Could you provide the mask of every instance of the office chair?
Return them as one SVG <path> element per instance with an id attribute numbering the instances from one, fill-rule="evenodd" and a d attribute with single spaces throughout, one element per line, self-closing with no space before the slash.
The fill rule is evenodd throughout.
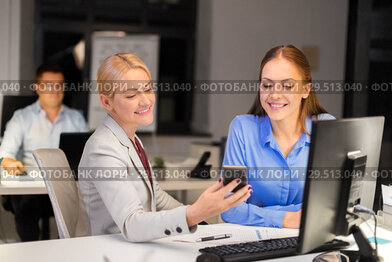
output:
<path id="1" fill-rule="evenodd" d="M 74 174 L 76 181 L 78 178 L 78 166 L 83 153 L 84 147 L 87 141 L 93 132 L 70 132 L 68 133 L 61 133 L 60 138 L 59 148 L 63 151 Z"/>
<path id="2" fill-rule="evenodd" d="M 90 235 L 90 229 L 89 220 L 85 208 L 79 200 L 78 186 L 72 174 L 69 164 L 63 151 L 59 149 L 50 148 L 52 149 L 38 149 L 33 151 L 33 155 L 43 176 L 45 183 L 52 205 L 60 238 L 69 238 Z"/>

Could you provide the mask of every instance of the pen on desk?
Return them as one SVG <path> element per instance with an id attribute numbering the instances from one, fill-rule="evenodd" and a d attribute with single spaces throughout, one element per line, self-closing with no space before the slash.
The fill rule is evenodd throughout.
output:
<path id="1" fill-rule="evenodd" d="M 200 238 L 195 241 L 197 242 L 201 242 L 213 240 L 217 240 L 224 239 L 232 237 L 232 234 L 224 234 L 220 235 L 212 236 Z"/>

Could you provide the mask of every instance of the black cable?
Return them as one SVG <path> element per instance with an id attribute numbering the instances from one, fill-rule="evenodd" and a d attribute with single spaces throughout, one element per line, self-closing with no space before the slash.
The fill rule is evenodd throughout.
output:
<path id="1" fill-rule="evenodd" d="M 354 213 L 366 213 L 372 215 L 374 219 L 374 223 L 375 225 L 373 235 L 374 233 L 374 238 L 375 246 L 376 256 L 378 256 L 378 246 L 376 234 L 377 223 L 377 219 L 376 215 L 373 210 L 372 210 L 360 205 L 356 205 L 355 207 L 354 205 Z M 368 224 L 360 215 L 359 217 Z"/>

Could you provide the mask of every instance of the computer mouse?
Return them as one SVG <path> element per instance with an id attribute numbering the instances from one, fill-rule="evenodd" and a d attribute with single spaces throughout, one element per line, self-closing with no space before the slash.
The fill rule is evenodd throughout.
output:
<path id="1" fill-rule="evenodd" d="M 199 255 L 196 260 L 196 262 L 222 262 L 221 258 L 218 256 L 214 254 L 210 253 L 204 253 L 200 255 Z"/>

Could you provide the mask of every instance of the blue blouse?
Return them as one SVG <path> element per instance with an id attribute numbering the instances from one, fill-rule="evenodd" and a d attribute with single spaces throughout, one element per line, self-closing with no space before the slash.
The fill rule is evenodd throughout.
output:
<path id="1" fill-rule="evenodd" d="M 309 151 L 310 137 L 304 132 L 286 158 L 285 159 L 274 136 L 272 130 L 269 117 L 260 117 L 252 115 L 240 115 L 234 118 L 230 126 L 223 164 L 224 165 L 232 165 L 247 166 L 249 183 L 252 186 L 253 192 L 250 198 L 245 202 L 221 214 L 222 219 L 226 222 L 247 225 L 282 228 L 283 219 L 287 211 L 293 212 L 300 210 L 305 180 L 305 176 Z M 328 114 L 319 114 L 318 120 L 330 120 L 335 118 Z M 307 118 L 305 122 L 307 132 L 311 133 L 311 119 Z"/>

